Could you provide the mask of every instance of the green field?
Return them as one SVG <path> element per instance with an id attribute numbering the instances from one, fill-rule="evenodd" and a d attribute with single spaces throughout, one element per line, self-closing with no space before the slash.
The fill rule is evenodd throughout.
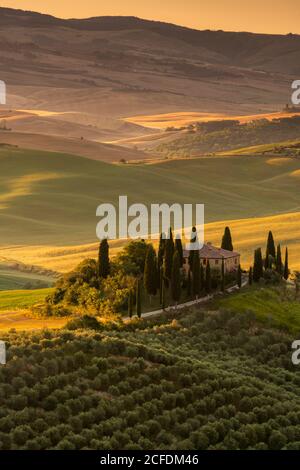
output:
<path id="1" fill-rule="evenodd" d="M 36 273 L 24 272 L 13 269 L 0 265 L 0 291 L 12 290 L 21 289 L 35 289 L 49 287 L 53 284 L 53 279 L 48 276 L 42 275 Z"/>
<path id="2" fill-rule="evenodd" d="M 16 290 L 4 291 L 0 292 L 0 311 L 4 311 L 8 310 L 25 309 L 31 306 L 36 303 L 44 301 L 45 297 L 50 294 L 54 290 L 51 288 L 45 288 L 47 289 L 25 290 Z"/>
<path id="3" fill-rule="evenodd" d="M 283 328 L 297 335 L 300 331 L 300 304 L 299 299 L 295 300 L 294 294 L 289 290 L 283 290 L 279 288 L 261 288 L 253 287 L 248 289 L 244 292 L 240 292 L 218 302 L 219 308 L 225 308 L 235 313 L 240 313 L 253 312 L 258 320 L 268 325 Z"/>
<path id="4" fill-rule="evenodd" d="M 206 203 L 206 222 L 221 220 L 264 216 L 300 210 L 299 180 L 300 160 L 286 159 L 281 165 L 273 164 L 266 157 L 220 157 L 171 161 L 148 165 L 113 165 L 64 154 L 34 151 L 6 150 L 0 152 L 1 175 L 0 180 L 0 220 L 1 226 L 0 245 L 68 245 L 86 243 L 96 241 L 95 231 L 96 223 L 96 207 L 103 202 L 117 202 L 118 196 L 123 194 L 128 195 L 129 203 L 138 202 L 149 204 L 155 202 Z"/>

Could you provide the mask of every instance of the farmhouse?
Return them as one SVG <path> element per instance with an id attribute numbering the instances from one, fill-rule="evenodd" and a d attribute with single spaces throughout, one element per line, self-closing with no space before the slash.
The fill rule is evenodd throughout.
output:
<path id="1" fill-rule="evenodd" d="M 223 259 L 224 261 L 224 265 L 225 273 L 229 273 L 237 270 L 240 263 L 240 255 L 238 252 L 230 251 L 220 248 L 215 247 L 210 243 L 202 245 L 204 246 L 199 250 L 200 263 L 205 267 L 209 261 L 211 269 L 222 270 Z M 188 269 L 188 259 L 191 252 L 185 249 L 183 254 L 184 258 L 184 266 L 187 271 Z"/>

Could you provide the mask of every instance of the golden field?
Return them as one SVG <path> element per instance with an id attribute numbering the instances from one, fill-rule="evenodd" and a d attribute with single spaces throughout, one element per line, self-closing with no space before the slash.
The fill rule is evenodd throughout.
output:
<path id="1" fill-rule="evenodd" d="M 230 226 L 233 238 L 234 248 L 242 253 L 242 264 L 246 269 L 252 261 L 254 248 L 261 247 L 264 249 L 268 232 L 272 230 L 275 238 L 275 242 L 281 243 L 282 247 L 288 246 L 290 254 L 290 267 L 294 270 L 300 270 L 300 212 L 293 212 L 274 216 L 222 221 L 208 223 L 205 227 L 205 239 L 219 247 L 225 225 Z M 3 255 L 8 259 L 16 259 L 25 264 L 40 266 L 44 268 L 63 273 L 69 271 L 85 258 L 96 257 L 98 249 L 98 243 L 87 244 L 59 247 L 48 245 L 26 246 L 8 246 L 1 249 Z M 115 256 L 127 242 L 126 240 L 115 240 L 110 242 L 110 251 L 112 256 Z"/>

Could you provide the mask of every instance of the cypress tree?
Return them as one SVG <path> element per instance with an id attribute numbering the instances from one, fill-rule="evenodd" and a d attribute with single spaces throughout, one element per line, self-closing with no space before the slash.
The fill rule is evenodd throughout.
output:
<path id="1" fill-rule="evenodd" d="M 198 250 L 190 250 L 189 254 L 189 258 L 188 259 L 190 269 L 193 270 L 193 264 L 194 256 L 197 251 L 198 254 Z M 190 241 L 190 243 L 195 243 L 197 240 L 197 232 L 196 227 L 193 227 L 192 230 Z"/>
<path id="2" fill-rule="evenodd" d="M 176 250 L 173 257 L 172 269 L 171 280 L 171 288 L 172 298 L 174 302 L 175 300 L 176 306 L 180 299 L 181 295 L 181 283 L 180 262 L 180 255 L 177 250 Z"/>
<path id="3" fill-rule="evenodd" d="M 241 265 L 238 266 L 237 275 L 237 284 L 240 289 L 242 286 L 242 274 Z"/>
<path id="4" fill-rule="evenodd" d="M 263 264 L 262 253 L 261 248 L 259 248 L 255 250 L 254 258 L 253 277 L 253 281 L 255 282 L 259 282 L 259 281 L 263 276 Z"/>
<path id="5" fill-rule="evenodd" d="M 151 301 L 153 295 L 156 295 L 157 289 L 157 265 L 156 254 L 154 249 L 152 245 L 150 244 L 147 249 L 144 272 L 144 287 L 150 298 L 150 305 Z"/>
<path id="6" fill-rule="evenodd" d="M 141 283 L 139 279 L 137 279 L 136 288 L 136 311 L 138 318 L 141 318 L 142 313 L 141 296 Z"/>
<path id="7" fill-rule="evenodd" d="M 163 264 L 163 260 L 164 256 L 166 239 L 165 238 L 165 234 L 161 233 L 160 238 L 158 250 L 158 253 L 157 257 L 158 261 L 158 265 L 159 269 Z"/>
<path id="8" fill-rule="evenodd" d="M 191 296 L 192 288 L 191 274 L 191 270 L 189 267 L 188 271 L 187 286 L 187 296 L 189 297 Z"/>
<path id="9" fill-rule="evenodd" d="M 172 232 L 171 228 L 170 227 L 169 234 L 169 238 L 166 239 L 165 243 L 164 264 L 164 276 L 168 283 L 169 284 L 170 279 L 171 281 L 172 266 L 174 251 L 174 244 Z"/>
<path id="10" fill-rule="evenodd" d="M 133 312 L 133 299 L 132 290 L 129 291 L 128 302 L 128 314 L 129 318 L 132 318 Z"/>
<path id="11" fill-rule="evenodd" d="M 277 247 L 276 260 L 276 271 L 282 276 L 283 269 L 282 258 L 281 250 L 281 246 L 280 243 Z"/>
<path id="12" fill-rule="evenodd" d="M 109 247 L 107 239 L 103 239 L 100 243 L 99 249 L 98 260 L 98 275 L 100 279 L 103 278 L 107 278 L 110 272 L 109 250 Z"/>
<path id="13" fill-rule="evenodd" d="M 208 294 L 211 292 L 211 274 L 210 263 L 208 259 L 207 262 L 206 268 L 205 285 L 205 289 Z"/>
<path id="14" fill-rule="evenodd" d="M 290 272 L 289 269 L 288 251 L 288 248 L 286 248 L 285 256 L 284 271 L 283 276 L 285 280 L 288 280 Z"/>
<path id="15" fill-rule="evenodd" d="M 269 231 L 267 242 L 266 254 L 265 261 L 265 269 L 271 269 L 272 267 L 272 261 L 275 260 L 276 256 L 275 244 L 274 239 L 272 232 L 273 231 Z"/>
<path id="16" fill-rule="evenodd" d="M 160 296 L 160 304 L 162 307 L 163 299 L 163 293 L 164 285 L 163 270 L 163 266 L 161 266 L 160 269 L 160 284 L 159 288 Z"/>
<path id="17" fill-rule="evenodd" d="M 204 268 L 201 262 L 200 265 L 200 291 L 201 293 L 204 289 L 205 285 L 205 279 Z"/>
<path id="18" fill-rule="evenodd" d="M 183 254 L 183 250 L 181 238 L 178 236 L 176 236 L 175 243 L 175 251 L 177 251 L 179 256 L 180 267 L 182 267 L 184 262 Z"/>
<path id="19" fill-rule="evenodd" d="M 200 293 L 200 259 L 198 255 L 195 255 L 193 258 L 192 280 L 192 292 L 193 296 L 197 299 Z"/>
<path id="20" fill-rule="evenodd" d="M 221 277 L 221 288 L 222 292 L 225 292 L 225 265 L 224 258 L 222 258 L 222 262 Z"/>
<path id="21" fill-rule="evenodd" d="M 224 233 L 222 240 L 221 247 L 221 248 L 229 251 L 233 251 L 233 246 L 231 232 L 229 227 L 226 227 Z"/>
<path id="22" fill-rule="evenodd" d="M 253 283 L 253 269 L 254 268 L 250 267 L 249 272 L 249 276 L 248 280 L 250 287 Z"/>
<path id="23" fill-rule="evenodd" d="M 166 307 L 165 288 L 165 284 L 162 276 L 162 282 L 161 299 L 161 307 L 164 311 Z"/>

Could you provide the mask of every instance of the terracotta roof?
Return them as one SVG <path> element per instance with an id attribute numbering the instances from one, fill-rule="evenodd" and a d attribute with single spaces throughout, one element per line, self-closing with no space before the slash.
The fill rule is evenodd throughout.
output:
<path id="1" fill-rule="evenodd" d="M 213 245 L 209 244 L 204 244 L 202 248 L 199 250 L 199 254 L 200 258 L 209 259 L 227 259 L 239 256 L 241 255 L 237 252 L 225 250 L 221 248 L 214 247 Z M 184 250 L 184 257 L 188 259 L 190 252 L 189 250 Z"/>

